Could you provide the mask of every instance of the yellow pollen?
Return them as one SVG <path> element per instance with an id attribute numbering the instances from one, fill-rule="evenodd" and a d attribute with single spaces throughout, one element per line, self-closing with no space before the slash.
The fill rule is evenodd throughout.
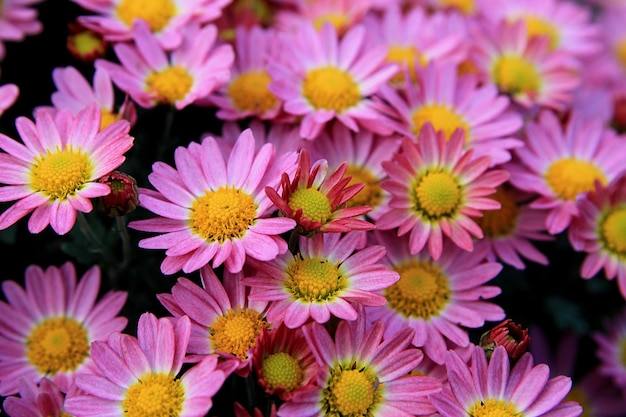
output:
<path id="1" fill-rule="evenodd" d="M 339 13 L 328 13 L 319 16 L 314 19 L 313 23 L 316 29 L 316 30 L 320 31 L 322 27 L 325 23 L 331 23 L 339 34 L 343 33 L 348 26 L 349 20 L 348 15 Z"/>
<path id="2" fill-rule="evenodd" d="M 119 19 L 125 23 L 128 27 L 132 26 L 135 20 L 142 19 L 147 22 L 152 32 L 158 32 L 167 26 L 172 18 L 176 16 L 177 12 L 174 1 L 170 0 L 152 0 L 148 1 L 138 0 L 121 0 L 117 7 L 116 13 Z"/>
<path id="3" fill-rule="evenodd" d="M 167 104 L 173 104 L 177 101 L 182 100 L 189 92 L 193 84 L 193 78 L 185 68 L 181 66 L 170 66 L 159 72 L 155 72 L 147 76 L 146 81 L 146 90 L 156 95 L 159 102 Z"/>
<path id="4" fill-rule="evenodd" d="M 469 15 L 473 14 L 476 8 L 474 0 L 438 0 L 438 4 L 439 4 L 441 8 L 453 8 L 458 10 L 464 14 Z"/>
<path id="5" fill-rule="evenodd" d="M 46 319 L 33 328 L 26 340 L 26 356 L 29 363 L 35 367 L 40 374 L 52 376 L 59 372 L 65 373 L 75 371 L 89 355 L 90 343 L 86 329 L 78 322 L 72 318 L 64 317 Z"/>
<path id="6" fill-rule="evenodd" d="M 89 30 L 85 30 L 72 36 L 72 43 L 73 45 L 81 56 L 93 53 L 93 52 L 101 50 L 103 46 L 103 38 L 94 32 Z"/>
<path id="7" fill-rule="evenodd" d="M 210 327 L 210 340 L 214 351 L 225 352 L 236 356 L 242 359 L 247 359 L 247 353 L 251 348 L 255 346 L 257 339 L 263 328 L 268 327 L 267 323 L 262 317 L 260 313 L 251 309 L 238 309 L 237 310 L 229 309 L 222 315 L 216 318 Z"/>
<path id="8" fill-rule="evenodd" d="M 417 78 L 416 73 L 416 65 L 418 64 L 423 67 L 427 64 L 427 60 L 424 55 L 417 51 L 414 47 L 401 45 L 395 45 L 389 47 L 388 53 L 386 58 L 388 62 L 398 64 L 401 69 L 389 82 L 393 84 L 404 83 L 404 68 L 406 67 L 411 78 L 411 80 L 415 82 Z"/>
<path id="9" fill-rule="evenodd" d="M 117 114 L 115 114 L 109 111 L 102 109 L 101 114 L 100 130 L 102 130 L 113 123 L 119 120 L 121 120 L 120 119 Z"/>
<path id="10" fill-rule="evenodd" d="M 489 398 L 489 399 L 478 401 L 467 411 L 468 415 L 474 417 L 520 417 L 524 415 L 520 412 L 518 412 L 513 404 L 505 400 L 501 399 Z"/>
<path id="11" fill-rule="evenodd" d="M 578 417 L 592 417 L 594 416 L 592 404 L 592 401 L 582 388 L 576 385 L 575 384 L 567 395 L 563 400 L 563 402 L 574 401 L 581 405 L 583 409 L 583 413 Z"/>
<path id="12" fill-rule="evenodd" d="M 614 48 L 615 54 L 618 60 L 622 67 L 622 71 L 626 71 L 626 37 L 623 38 L 616 43 Z"/>
<path id="13" fill-rule="evenodd" d="M 340 291 L 344 289 L 346 285 L 346 280 L 341 273 L 338 267 L 325 259 L 319 258 L 310 258 L 302 259 L 300 255 L 296 255 L 293 262 L 287 267 L 285 287 L 298 299 L 311 302 L 328 300 Z"/>
<path id="14" fill-rule="evenodd" d="M 394 266 L 394 270 L 400 274 L 400 280 L 385 290 L 385 296 L 390 308 L 407 317 L 420 318 L 426 320 L 439 315 L 450 301 L 451 293 L 449 279 L 438 266 L 428 261 L 412 260 L 406 263 Z"/>
<path id="15" fill-rule="evenodd" d="M 462 128 L 464 132 L 464 137 L 466 142 L 470 135 L 470 126 L 464 119 L 455 112 L 444 105 L 434 104 L 429 104 L 422 107 L 413 112 L 411 117 L 413 122 L 412 131 L 414 135 L 418 136 L 423 126 L 426 122 L 430 122 L 436 131 L 442 130 L 445 134 L 448 141 L 457 128 Z"/>
<path id="16" fill-rule="evenodd" d="M 340 113 L 358 104 L 361 100 L 361 94 L 358 86 L 351 75 L 344 70 L 331 66 L 316 68 L 308 71 L 302 83 L 302 94 L 315 109 L 333 110 Z"/>
<path id="17" fill-rule="evenodd" d="M 529 37 L 535 37 L 546 36 L 549 40 L 549 46 L 551 50 L 557 49 L 559 42 L 559 34 L 555 26 L 548 21 L 542 18 L 531 15 L 526 15 L 523 19 L 525 22 L 527 33 Z"/>
<path id="18" fill-rule="evenodd" d="M 179 379 L 176 379 L 174 375 L 162 373 L 149 373 L 144 375 L 135 383 L 127 389 L 125 397 L 121 402 L 122 414 L 128 417 L 178 417 L 182 412 L 185 393 L 184 388 Z"/>
<path id="19" fill-rule="evenodd" d="M 223 186 L 214 191 L 206 191 L 205 195 L 198 197 L 191 207 L 190 226 L 192 232 L 200 236 L 208 242 L 217 242 L 221 244 L 228 240 L 233 240 L 242 238 L 250 227 L 254 224 L 257 211 L 257 206 L 252 196 L 238 188 Z"/>
<path id="20" fill-rule="evenodd" d="M 383 190 L 380 184 L 380 180 L 369 170 L 365 167 L 361 166 L 349 165 L 348 166 L 345 176 L 351 176 L 352 178 L 348 186 L 356 184 L 365 184 L 364 188 L 347 202 L 348 207 L 368 206 L 374 209 L 381 203 L 383 196 Z"/>
<path id="21" fill-rule="evenodd" d="M 503 55 L 497 59 L 492 68 L 492 76 L 494 81 L 498 86 L 500 90 L 513 95 L 517 94 L 534 93 L 538 93 L 541 88 L 541 76 L 537 68 L 534 63 L 528 61 L 521 56 L 513 55 Z"/>
<path id="22" fill-rule="evenodd" d="M 376 404 L 381 400 L 381 385 L 373 372 L 364 368 L 358 368 L 358 363 L 348 369 L 344 369 L 339 365 L 335 368 L 331 370 L 326 387 L 322 392 L 323 400 L 323 405 L 322 410 L 326 416 L 373 417 Z"/>
<path id="23" fill-rule="evenodd" d="M 236 108 L 241 111 L 250 111 L 258 113 L 264 113 L 276 107 L 279 102 L 276 96 L 268 90 L 268 85 L 272 79 L 270 77 L 265 70 L 258 71 L 250 71 L 240 74 L 228 85 L 227 92 Z"/>
<path id="24" fill-rule="evenodd" d="M 600 223 L 601 230 L 600 235 L 606 249 L 622 257 L 626 256 L 626 206 L 621 206 L 608 212 L 603 218 Z"/>
<path id="25" fill-rule="evenodd" d="M 66 199 L 68 195 L 72 195 L 79 190 L 91 179 L 93 168 L 92 164 L 86 153 L 69 147 L 63 150 L 56 150 L 52 152 L 48 149 L 46 154 L 42 154 L 37 157 L 31 165 L 30 176 L 30 185 L 36 191 L 48 196 L 53 199 L 62 200 Z"/>
<path id="26" fill-rule="evenodd" d="M 311 188 L 300 188 L 290 195 L 288 203 L 289 206 L 294 212 L 301 208 L 303 217 L 305 217 L 310 220 L 324 224 L 330 219 L 332 213 L 330 201 L 326 195 L 317 189 Z"/>
<path id="27" fill-rule="evenodd" d="M 497 201 L 501 204 L 501 208 L 497 210 L 487 210 L 483 212 L 483 217 L 479 217 L 474 219 L 481 228 L 486 238 L 504 237 L 512 235 L 516 228 L 519 212 L 519 208 L 515 200 L 515 195 L 502 187 L 498 187 L 495 194 L 488 196 L 492 199 Z"/>
<path id="28" fill-rule="evenodd" d="M 418 178 L 418 183 L 415 188 L 415 207 L 417 212 L 430 219 L 439 219 L 443 217 L 452 217 L 455 213 L 461 202 L 461 189 L 455 178 L 450 174 L 446 172 L 429 172 Z"/>
<path id="29" fill-rule="evenodd" d="M 573 158 L 563 158 L 552 163 L 545 173 L 545 180 L 555 194 L 560 198 L 564 200 L 575 200 L 580 193 L 588 192 L 595 189 L 595 181 L 598 180 L 604 185 L 608 182 L 601 169 L 590 162 Z"/>
<path id="30" fill-rule="evenodd" d="M 264 359 L 262 364 L 263 378 L 267 383 L 270 389 L 274 389 L 281 388 L 287 392 L 290 392 L 299 387 L 303 379 L 304 373 L 297 359 L 285 352 L 277 352 Z"/>

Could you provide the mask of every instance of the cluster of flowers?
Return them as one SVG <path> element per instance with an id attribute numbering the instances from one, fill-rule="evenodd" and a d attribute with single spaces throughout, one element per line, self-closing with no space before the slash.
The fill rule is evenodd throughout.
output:
<path id="1" fill-rule="evenodd" d="M 101 268 L 95 264 L 78 280 L 74 264 L 28 267 L 24 285 L 5 279 L 0 307 L 0 393 L 9 416 L 206 416 L 233 380 L 246 380 L 249 395 L 236 392 L 230 408 L 236 416 L 551 416 L 618 416 L 626 411 L 626 314 L 597 335 L 599 365 L 572 388 L 571 365 L 552 366 L 540 332 L 530 342 L 528 332 L 506 319 L 505 310 L 493 300 L 502 290 L 489 282 L 507 266 L 523 271 L 528 261 L 546 266 L 550 259 L 533 244 L 564 236 L 573 249 L 586 254 L 579 275 L 587 279 L 603 274 L 626 299 L 626 142 L 623 134 L 626 91 L 626 1 L 583 3 L 564 0 L 255 0 L 71 0 L 83 10 L 68 41 L 71 51 L 93 65 L 92 81 L 74 66 L 54 68 L 52 106 L 40 102 L 29 116 L 15 119 L 20 141 L 0 133 L 0 202 L 11 203 L 0 215 L 0 231 L 26 219 L 29 232 L 37 235 L 49 226 L 62 240 L 75 226 L 90 234 L 85 214 L 93 211 L 95 201 L 120 221 L 139 205 L 143 215 L 126 226 L 140 238 L 137 250 L 164 251 L 161 280 L 180 274 L 169 293 L 153 294 L 170 315 L 141 314 L 136 329 L 127 330 L 128 319 L 120 315 L 129 293 L 112 288 L 101 296 Z M 191 106 L 213 109 L 223 132 L 202 136 L 176 148 L 171 165 L 157 160 L 144 176 L 152 187 L 140 187 L 120 169 L 136 142 L 133 127 L 157 105 L 180 111 Z M 34 8 L 45 0 L 6 0 L 0 3 L 0 40 L 14 42 L 43 31 Z M 6 111 L 18 97 L 19 85 L 0 86 L 0 107 Z M 502 322 L 474 344 L 468 332 L 488 322 Z M 255 401 L 254 390 L 265 393 Z"/>

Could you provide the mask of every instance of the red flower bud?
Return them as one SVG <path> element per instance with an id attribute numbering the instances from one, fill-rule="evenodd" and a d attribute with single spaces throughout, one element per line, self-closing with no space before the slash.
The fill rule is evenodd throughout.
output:
<path id="1" fill-rule="evenodd" d="M 112 217 L 125 215 L 131 212 L 139 205 L 138 194 L 138 187 L 135 179 L 131 176 L 119 171 L 114 171 L 98 179 L 98 182 L 109 185 L 111 192 L 107 195 L 99 198 L 98 207 L 103 212 Z"/>
<path id="2" fill-rule="evenodd" d="M 529 349 L 530 339 L 527 329 L 518 324 L 514 323 L 510 318 L 502 322 L 489 331 L 485 332 L 480 339 L 479 344 L 485 351 L 488 359 L 490 359 L 491 355 L 497 346 L 504 346 L 508 354 L 512 365 L 523 353 Z"/>
<path id="3" fill-rule="evenodd" d="M 75 58 L 85 62 L 92 62 L 96 59 L 104 56 L 107 50 L 109 44 L 100 34 L 88 29 L 77 22 L 68 23 L 68 28 L 70 32 L 67 38 L 67 47 L 71 55 Z"/>

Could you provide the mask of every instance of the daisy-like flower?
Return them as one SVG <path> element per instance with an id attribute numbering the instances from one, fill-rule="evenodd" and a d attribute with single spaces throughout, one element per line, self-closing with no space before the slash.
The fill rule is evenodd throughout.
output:
<path id="1" fill-rule="evenodd" d="M 299 27 L 312 23 L 317 30 L 320 30 L 325 23 L 329 23 L 333 25 L 338 34 L 342 35 L 348 30 L 361 22 L 371 8 L 373 0 L 363 0 L 359 1 L 345 0 L 291 0 L 288 7 L 281 7 L 275 13 L 273 26 L 279 30 L 284 31 L 296 31 Z"/>
<path id="2" fill-rule="evenodd" d="M 522 117 L 510 109 L 510 101 L 508 97 L 499 93 L 497 87 L 489 82 L 481 84 L 474 74 L 458 75 L 457 65 L 445 62 L 434 62 L 417 71 L 418 85 L 407 83 L 402 91 L 387 87 L 381 90 L 381 95 L 395 111 L 399 120 L 396 127 L 397 131 L 409 137 L 417 137 L 425 123 L 431 122 L 435 130 L 442 130 L 448 140 L 456 129 L 464 130 L 465 149 L 473 148 L 475 157 L 490 155 L 492 164 L 498 164 L 511 160 L 510 150 L 522 146 L 523 142 L 513 137 L 522 125 Z"/>
<path id="3" fill-rule="evenodd" d="M 281 61 L 271 63 L 268 68 L 272 80 L 269 85 L 269 89 L 284 102 L 285 112 L 298 116 L 302 116 L 300 133 L 304 137 L 310 139 L 316 138 L 326 123 L 335 118 L 354 131 L 364 128 L 380 134 L 391 134 L 382 105 L 374 102 L 371 97 L 397 72 L 397 65 L 385 64 L 386 48 L 382 45 L 370 48 L 365 43 L 366 28 L 361 25 L 353 27 L 340 39 L 333 25 L 326 22 L 318 33 L 312 24 L 304 24 L 297 33 L 284 36 L 282 45 L 284 52 Z"/>
<path id="4" fill-rule="evenodd" d="M 492 279 L 501 271 L 502 267 L 499 263 L 485 261 L 486 250 L 476 248 L 471 252 L 465 252 L 450 243 L 444 246 L 443 255 L 436 261 L 424 251 L 417 254 L 410 254 L 408 237 L 398 238 L 391 232 L 375 231 L 374 242 L 383 245 L 387 250 L 384 262 L 392 270 L 400 275 L 400 280 L 380 293 L 385 296 L 387 303 L 383 306 L 366 308 L 368 319 L 372 321 L 384 321 L 387 334 L 391 334 L 405 327 L 413 328 L 415 332 L 412 341 L 413 346 L 422 348 L 426 355 L 437 364 L 443 364 L 449 342 L 461 348 L 467 347 L 470 342 L 466 328 L 478 328 L 484 325 L 486 320 L 491 321 L 502 320 L 505 315 L 502 308 L 485 300 L 500 295 L 500 287 L 483 285 Z"/>
<path id="5" fill-rule="evenodd" d="M 532 241 L 545 241 L 554 240 L 554 237 L 548 234 L 546 228 L 546 217 L 549 211 L 540 209 L 534 209 L 529 206 L 529 195 L 513 187 L 508 182 L 497 187 L 495 194 L 490 196 L 501 204 L 501 209 L 483 212 L 483 217 L 476 218 L 476 222 L 483 232 L 485 238 L 475 241 L 475 248 L 486 246 L 488 251 L 486 258 L 491 261 L 498 260 L 521 270 L 525 269 L 524 258 L 542 265 L 548 265 L 548 258 L 533 245 Z"/>
<path id="6" fill-rule="evenodd" d="M 278 56 L 275 31 L 271 28 L 265 29 L 259 26 L 248 28 L 239 25 L 235 32 L 235 59 L 230 80 L 220 90 L 209 96 L 206 100 L 218 107 L 216 117 L 225 120 L 237 120 L 252 116 L 262 119 L 276 119 L 282 108 L 282 103 L 268 88 L 271 78 L 267 70 L 267 64 Z"/>
<path id="7" fill-rule="evenodd" d="M 95 341 L 91 348 L 93 359 L 99 368 L 97 373 L 90 375 L 82 375 L 76 379 L 76 385 L 79 389 L 66 397 L 65 406 L 69 414 L 80 416 L 110 416 L 121 415 L 136 416 L 165 415 L 175 417 L 204 416 L 212 406 L 212 397 L 221 387 L 231 370 L 226 366 L 219 366 L 217 355 L 210 355 L 181 374 L 191 330 L 191 324 L 188 317 L 182 317 L 174 321 L 168 317 L 159 319 L 151 313 L 143 313 L 139 319 L 136 337 L 120 333 L 112 334 L 107 341 Z"/>
<path id="8" fill-rule="evenodd" d="M 142 0 L 71 0 L 75 3 L 95 14 L 79 16 L 78 22 L 86 27 L 99 33 L 108 41 L 118 43 L 134 39 L 133 28 L 134 24 L 138 21 L 146 22 L 150 30 L 164 49 L 172 49 L 178 47 L 182 41 L 181 33 L 186 26 L 195 23 L 203 24 L 212 21 L 221 16 L 222 9 L 233 0 L 152 0 L 147 3 Z"/>
<path id="9" fill-rule="evenodd" d="M 119 120 L 100 131 L 101 114 L 98 105 L 94 103 L 74 115 L 69 110 L 60 110 L 54 114 L 46 109 L 36 113 L 34 122 L 24 117 L 17 117 L 15 124 L 23 144 L 0 133 L 0 148 L 7 153 L 0 153 L 0 185 L 0 201 L 18 201 L 0 215 L 0 229 L 5 229 L 33 211 L 28 222 L 28 228 L 31 233 L 40 233 L 49 223 L 56 234 L 63 235 L 70 231 L 75 223 L 77 212 L 89 212 L 94 208 L 90 199 L 110 193 L 109 185 L 98 183 L 97 179 L 119 167 L 125 160 L 124 153 L 131 148 L 134 140 L 129 134 L 130 124 L 125 120 Z"/>
<path id="10" fill-rule="evenodd" d="M 258 383 L 268 395 L 274 395 L 284 401 L 289 401 L 295 393 L 307 387 L 312 382 L 318 371 L 318 366 L 311 350 L 304 337 L 301 328 L 291 329 L 281 324 L 271 330 L 263 328 L 253 352 L 253 367 L 256 371 L 256 375 Z"/>
<path id="11" fill-rule="evenodd" d="M 19 88 L 16 84 L 8 83 L 0 86 L 0 116 L 14 104 L 17 99 L 19 95 Z"/>
<path id="12" fill-rule="evenodd" d="M 345 207 L 346 203 L 364 188 L 365 184 L 358 184 L 348 185 L 352 178 L 345 176 L 348 165 L 346 161 L 327 177 L 328 163 L 326 159 L 317 160 L 311 168 L 309 153 L 303 148 L 299 154 L 297 169 L 291 181 L 287 173 L 283 173 L 281 181 L 282 195 L 278 193 L 278 189 L 268 186 L 264 189 L 268 197 L 276 206 L 285 217 L 294 219 L 297 223 L 297 231 L 302 234 L 309 234 L 315 232 L 347 232 L 353 230 L 372 230 L 374 225 L 358 217 L 372 210 L 370 206 L 361 206 Z"/>
<path id="13" fill-rule="evenodd" d="M 209 136 L 200 143 L 192 143 L 187 147 L 178 147 L 174 156 L 176 169 L 158 161 L 148 178 L 157 191 L 140 188 L 140 205 L 156 214 L 156 218 L 132 221 L 128 227 L 147 232 L 159 232 L 164 234 L 140 240 L 140 247 L 148 249 L 166 249 L 166 257 L 161 266 L 163 274 L 172 274 L 180 270 L 188 273 L 197 270 L 211 261 L 214 268 L 224 263 L 227 269 L 233 273 L 241 271 L 247 256 L 268 262 L 287 250 L 287 244 L 279 235 L 295 228 L 294 219 L 279 217 L 269 217 L 275 209 L 270 200 L 264 193 L 264 187 L 277 185 L 279 181 L 278 171 L 269 171 L 275 160 L 273 144 L 265 144 L 255 151 L 255 138 L 248 128 L 239 137 L 226 161 L 216 140 Z"/>
<path id="14" fill-rule="evenodd" d="M 64 396 L 57 386 L 47 378 L 43 378 L 38 384 L 28 380 L 22 379 L 20 382 L 19 396 L 10 396 L 5 399 L 2 405 L 8 416 L 15 417 L 62 417 L 67 416 L 64 407 Z"/>
<path id="15" fill-rule="evenodd" d="M 144 21 L 137 21 L 133 31 L 135 44 L 117 43 L 113 48 L 121 64 L 99 59 L 95 63 L 96 68 L 102 68 L 109 73 L 114 83 L 123 91 L 129 94 L 136 103 L 145 108 L 150 108 L 160 104 L 169 104 L 180 110 L 198 100 L 206 97 L 226 83 L 230 76 L 230 71 L 234 58 L 232 46 L 228 44 L 217 44 L 217 29 L 215 25 L 208 25 L 202 28 L 196 24 L 186 26 L 183 32 L 183 40 L 179 47 L 169 52 L 163 49 Z"/>
<path id="16" fill-rule="evenodd" d="M 592 336 L 597 345 L 596 352 L 596 356 L 599 362 L 598 369 L 599 373 L 604 376 L 609 377 L 622 392 L 622 394 L 626 393 L 626 359 L 623 353 L 626 345 L 626 309 L 623 309 L 615 315 L 607 319 L 603 325 L 603 329 L 599 331 L 594 332 Z"/>
<path id="17" fill-rule="evenodd" d="M 93 63 L 95 59 L 103 57 L 107 53 L 109 46 L 109 42 L 103 39 L 101 34 L 85 27 L 77 21 L 68 23 L 69 33 L 67 37 L 66 45 L 68 50 L 73 57 L 85 63 Z"/>
<path id="18" fill-rule="evenodd" d="M 559 120 L 556 114 L 549 110 L 543 110 L 535 121 L 527 121 L 525 128 L 526 146 L 516 149 L 518 162 L 507 167 L 511 174 L 510 182 L 517 188 L 538 195 L 530 204 L 530 208 L 547 209 L 546 226 L 549 233 L 557 234 L 563 231 L 570 225 L 572 218 L 579 216 L 579 201 L 585 198 L 587 194 L 595 189 L 597 182 L 606 186 L 624 172 L 623 156 L 626 152 L 626 142 L 620 139 L 614 131 L 604 126 L 601 120 L 584 118 L 573 113 L 565 127 Z"/>
<path id="19" fill-rule="evenodd" d="M 383 416 L 406 417 L 417 415 L 431 415 L 434 411 L 425 396 L 438 392 L 441 388 L 440 382 L 434 378 L 423 376 L 413 376 L 408 373 L 421 362 L 423 355 L 419 350 L 410 346 L 413 330 L 405 329 L 388 338 L 383 338 L 385 328 L 381 322 L 374 323 L 368 330 L 365 326 L 365 317 L 360 314 L 359 319 L 352 322 L 340 321 L 333 339 L 325 327 L 317 323 L 311 323 L 303 328 L 307 340 L 321 369 L 314 387 L 295 394 L 291 401 L 285 403 L 279 407 L 279 416 L 284 417 L 342 416 Z"/>
<path id="20" fill-rule="evenodd" d="M 483 231 L 470 217 L 480 217 L 483 210 L 494 210 L 500 208 L 500 203 L 486 196 L 495 193 L 495 188 L 507 180 L 509 175 L 506 170 L 490 169 L 491 159 L 487 156 L 474 158 L 472 149 L 463 152 L 464 142 L 463 130 L 459 129 L 447 140 L 443 131 L 435 132 L 431 123 L 427 121 L 422 128 L 417 145 L 410 139 L 404 137 L 400 153 L 395 153 L 391 161 L 383 162 L 383 167 L 389 176 L 388 180 L 383 181 L 382 187 L 391 193 L 390 209 L 376 220 L 376 227 L 382 230 L 397 229 L 398 237 L 410 232 L 409 246 L 411 254 L 419 253 L 427 244 L 430 255 L 436 260 L 441 256 L 444 235 L 464 250 L 471 251 L 474 247 L 472 237 L 483 238 Z"/>
<path id="21" fill-rule="evenodd" d="M 473 35 L 475 39 L 470 52 L 470 59 L 485 80 L 497 85 L 501 92 L 509 94 L 515 103 L 527 108 L 545 106 L 559 110 L 564 109 L 572 102 L 574 90 L 580 85 L 579 62 L 571 53 L 560 50 L 550 51 L 547 37 L 530 37 L 523 21 L 511 23 L 502 21 L 497 24 L 484 24 Z"/>
<path id="22" fill-rule="evenodd" d="M 367 306 L 383 305 L 386 301 L 384 296 L 374 293 L 388 287 L 398 280 L 399 275 L 378 262 L 385 255 L 385 247 L 378 245 L 370 246 L 362 250 L 355 252 L 361 241 L 360 233 L 353 232 L 342 236 L 338 233 L 315 234 L 312 238 L 300 236 L 299 253 L 295 254 L 288 252 L 272 261 L 263 263 L 251 260 L 250 265 L 257 270 L 256 276 L 245 278 L 244 283 L 255 290 L 249 296 L 251 300 L 263 300 L 271 302 L 267 314 L 268 320 L 273 323 L 284 322 L 288 328 L 296 328 L 304 324 L 310 318 L 319 323 L 325 323 L 333 316 L 346 320 L 355 320 L 358 312 L 351 303 Z"/>
<path id="23" fill-rule="evenodd" d="M 21 42 L 26 36 L 37 35 L 42 31 L 43 27 L 42 23 L 38 19 L 38 11 L 34 7 L 44 0 L 4 0 L 0 5 L 0 62 L 4 59 L 6 54 L 5 41 L 14 42 Z"/>
<path id="24" fill-rule="evenodd" d="M 69 390 L 77 374 L 94 371 L 89 343 L 96 340 L 105 340 L 111 333 L 123 330 L 127 323 L 126 317 L 117 317 L 126 300 L 127 293 L 118 291 L 109 291 L 97 301 L 100 285 L 100 269 L 96 266 L 91 268 L 83 275 L 78 284 L 74 266 L 69 261 L 59 267 L 51 266 L 45 270 L 33 264 L 25 270 L 25 288 L 20 287 L 16 282 L 8 280 L 3 282 L 2 287 L 7 302 L 0 302 L 0 396 L 18 393 L 21 379 L 37 384 L 42 378 L 50 378 L 64 393 Z"/>
<path id="25" fill-rule="evenodd" d="M 394 135 L 388 136 L 380 136 L 366 130 L 353 132 L 340 123 L 334 122 L 331 129 L 327 129 L 313 142 L 308 141 L 303 144 L 310 150 L 313 159 L 326 159 L 329 169 L 333 170 L 339 168 L 342 164 L 347 163 L 346 176 L 350 176 L 351 180 L 347 185 L 364 184 L 364 188 L 346 202 L 347 207 L 369 206 L 372 210 L 365 214 L 369 219 L 377 219 L 385 211 L 390 194 L 382 188 L 381 183 L 387 176 L 382 166 L 382 162 L 390 159 L 394 152 L 398 150 L 400 143 L 399 137 Z"/>
<path id="26" fill-rule="evenodd" d="M 582 407 L 576 402 L 561 402 L 571 389 L 572 383 L 569 377 L 560 375 L 550 379 L 550 367 L 542 363 L 535 366 L 532 355 L 527 352 L 518 360 L 512 370 L 506 350 L 503 346 L 498 346 L 488 362 L 483 348 L 475 347 L 470 366 L 454 351 L 449 351 L 446 356 L 446 364 L 450 384 L 445 386 L 441 392 L 429 396 L 432 403 L 442 417 L 482 416 L 575 417 L 582 415 Z"/>
<path id="27" fill-rule="evenodd" d="M 171 294 L 164 293 L 156 295 L 162 305 L 175 317 L 189 316 L 191 323 L 191 334 L 187 348 L 189 354 L 201 356 L 216 354 L 235 364 L 238 374 L 245 377 L 249 374 L 252 364 L 253 350 L 263 329 L 271 326 L 263 316 L 268 302 L 252 300 L 242 282 L 243 273 L 232 274 L 224 271 L 223 285 L 209 266 L 200 269 L 201 287 L 182 276 L 172 288 Z"/>
<path id="28" fill-rule="evenodd" d="M 581 276 L 586 279 L 594 278 L 602 269 L 607 280 L 617 278 L 617 284 L 622 295 L 626 300 L 626 235 L 623 228 L 626 223 L 626 177 L 622 176 L 607 187 L 601 186 L 593 192 L 589 193 L 586 198 L 579 203 L 580 216 L 573 220 L 568 231 L 569 240 L 575 250 L 587 252 L 586 256 L 581 267 Z"/>

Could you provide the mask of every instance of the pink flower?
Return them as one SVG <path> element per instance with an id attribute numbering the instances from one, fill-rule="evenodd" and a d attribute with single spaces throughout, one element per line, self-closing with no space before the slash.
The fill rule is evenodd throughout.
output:
<path id="1" fill-rule="evenodd" d="M 1 5 L 0 22 L 0 61 L 4 60 L 6 52 L 4 43 L 7 41 L 16 42 L 22 41 L 27 36 L 40 34 L 43 29 L 43 25 L 38 19 L 38 10 L 34 7 L 44 0 L 4 0 Z"/>

